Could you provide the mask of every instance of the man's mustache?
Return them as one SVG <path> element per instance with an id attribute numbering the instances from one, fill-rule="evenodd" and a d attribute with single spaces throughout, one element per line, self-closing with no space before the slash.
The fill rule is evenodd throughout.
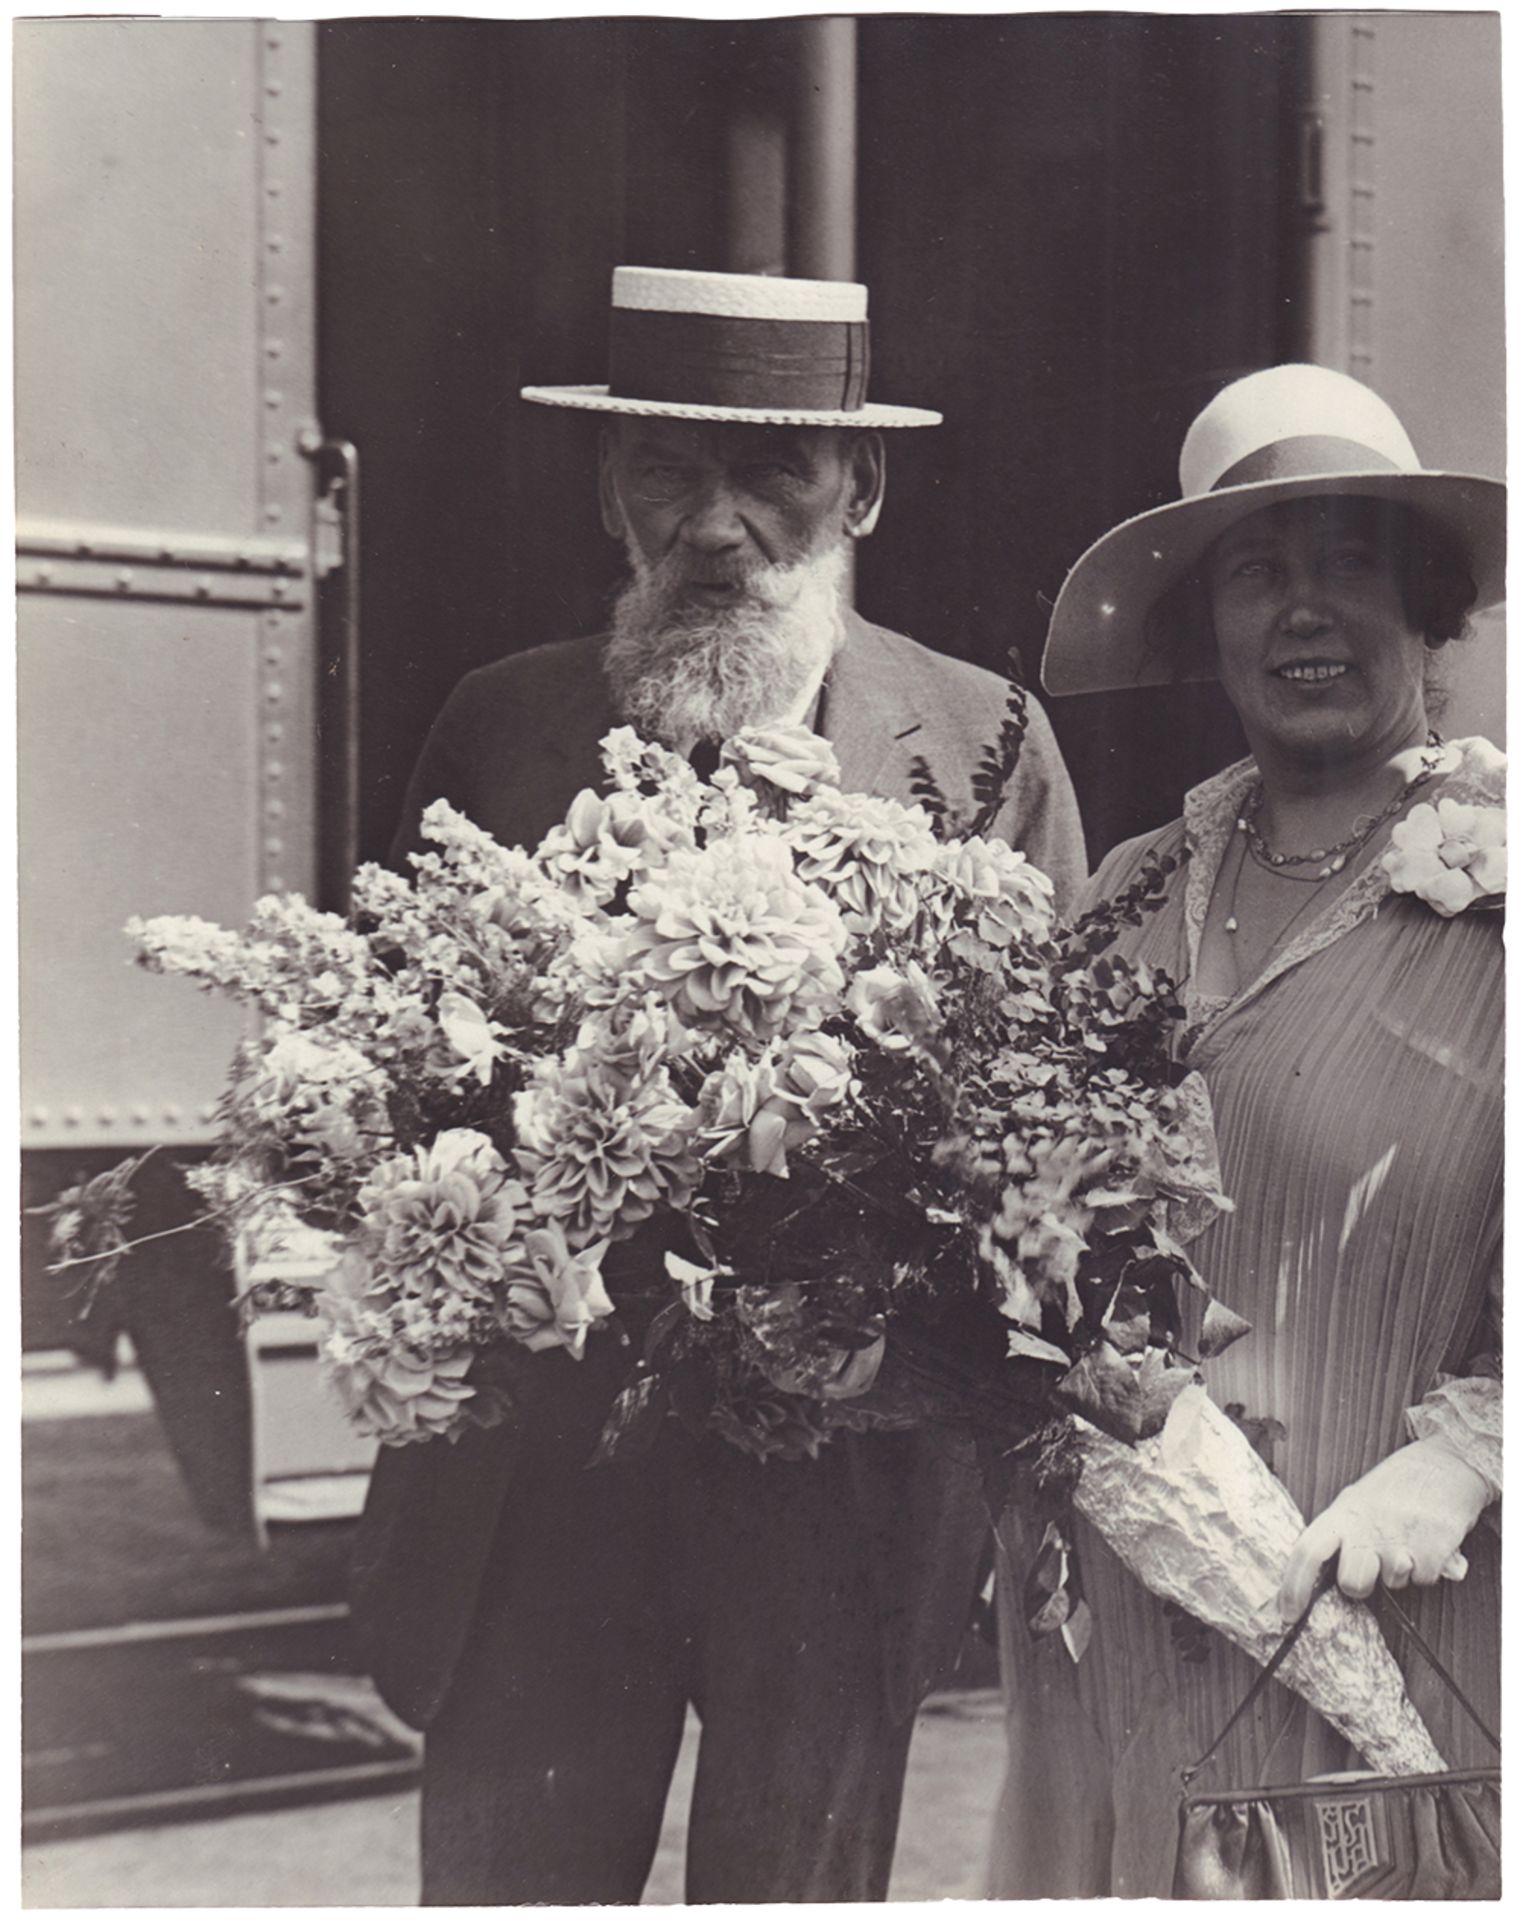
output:
<path id="1" fill-rule="evenodd" d="M 760 606 L 775 607 L 791 603 L 807 573 L 806 567 L 763 562 L 759 564 L 686 557 L 672 552 L 651 563 L 645 562 L 635 571 L 642 571 L 645 581 L 669 600 L 679 599 L 692 590 L 723 589 Z"/>

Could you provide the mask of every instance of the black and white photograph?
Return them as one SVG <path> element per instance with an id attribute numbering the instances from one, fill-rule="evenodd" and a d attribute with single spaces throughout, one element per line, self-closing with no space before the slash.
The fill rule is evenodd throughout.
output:
<path id="1" fill-rule="evenodd" d="M 20 1210 L 21 1906 L 76 1910 L 1146 1900 L 1499 1900 L 1506 817 L 1504 34 L 1498 11 L 717 12 L 36 15 L 11 19 Z"/>

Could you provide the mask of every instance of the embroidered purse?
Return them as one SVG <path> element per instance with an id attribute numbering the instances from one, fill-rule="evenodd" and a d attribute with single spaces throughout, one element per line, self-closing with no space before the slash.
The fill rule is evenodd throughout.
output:
<path id="1" fill-rule="evenodd" d="M 1498 1899 L 1500 1895 L 1500 1770 L 1496 1767 L 1413 1776 L 1347 1775 L 1294 1784 L 1194 1795 L 1191 1782 L 1213 1759 L 1232 1727 L 1247 1712 L 1293 1647 L 1314 1603 L 1284 1638 L 1208 1751 L 1184 1773 L 1173 1896 L 1182 1899 Z M 1407 1634 L 1497 1752 L 1499 1742 L 1405 1614 L 1385 1592 L 1384 1599 Z"/>

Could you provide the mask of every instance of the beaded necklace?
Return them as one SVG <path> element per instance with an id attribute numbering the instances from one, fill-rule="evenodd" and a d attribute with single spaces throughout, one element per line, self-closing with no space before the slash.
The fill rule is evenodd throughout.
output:
<path id="1" fill-rule="evenodd" d="M 1350 836 L 1336 844 L 1302 853 L 1275 852 L 1255 824 L 1266 795 L 1260 779 L 1254 784 L 1237 821 L 1237 829 L 1245 835 L 1250 854 L 1259 864 L 1283 878 L 1317 885 L 1343 869 L 1348 859 L 1370 840 L 1375 832 L 1401 810 L 1411 795 L 1440 769 L 1442 741 L 1433 728 L 1428 732 L 1419 768 L 1378 814 L 1359 820 Z M 1317 872 L 1305 874 L 1287 871 L 1298 866 L 1317 866 Z"/>

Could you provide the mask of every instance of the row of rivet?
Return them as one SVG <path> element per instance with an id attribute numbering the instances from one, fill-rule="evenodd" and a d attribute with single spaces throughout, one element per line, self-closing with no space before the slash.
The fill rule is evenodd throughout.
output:
<path id="1" fill-rule="evenodd" d="M 274 530 L 283 518 L 283 507 L 273 493 L 284 476 L 290 424 L 285 391 L 277 375 L 285 354 L 283 327 L 286 291 L 271 275 L 285 250 L 285 236 L 275 225 L 285 184 L 279 176 L 281 130 L 274 120 L 285 89 L 280 69 L 284 34 L 261 26 L 258 68 L 264 138 L 259 148 L 258 203 L 261 348 L 265 373 L 260 394 L 268 437 L 261 489 L 263 524 Z M 287 615 L 277 610 L 264 614 L 260 788 L 264 796 L 261 849 L 261 892 L 280 893 L 287 889 L 283 866 L 286 849 L 280 826 L 285 807 L 279 794 L 284 768 L 274 753 L 284 738 L 286 639 Z"/>
<path id="2" fill-rule="evenodd" d="M 71 1105 L 61 1110 L 57 1117 L 65 1128 L 79 1128 L 89 1120 L 97 1125 L 110 1127 L 123 1120 L 135 1126 L 148 1126 L 158 1120 L 170 1126 L 183 1125 L 188 1120 L 196 1124 L 210 1124 L 216 1118 L 216 1107 L 208 1104 L 189 1114 L 183 1106 L 171 1103 L 156 1111 L 144 1105 L 135 1105 L 124 1114 L 108 1105 L 97 1108 L 91 1116 L 79 1105 Z M 35 1128 L 46 1128 L 54 1124 L 55 1116 L 52 1109 L 39 1104 L 29 1110 L 28 1121 Z"/>
<path id="3" fill-rule="evenodd" d="M 1355 21 L 1351 28 L 1351 97 L 1348 164 L 1350 201 L 1347 264 L 1347 362 L 1349 371 L 1365 382 L 1373 377 L 1375 342 L 1375 249 L 1377 166 L 1376 30 L 1370 23 Z"/>
<path id="4" fill-rule="evenodd" d="M 139 576 L 131 567 L 117 570 L 111 583 L 117 593 L 126 596 L 181 599 L 187 597 L 183 591 L 170 591 L 162 575 Z M 18 570 L 18 585 L 46 591 L 57 585 L 64 593 L 92 593 L 100 590 L 74 576 L 60 580 L 54 565 L 42 564 L 24 573 Z M 201 575 L 194 581 L 189 596 L 201 602 L 224 602 L 234 605 L 247 605 L 250 597 L 249 589 L 221 592 L 212 576 Z M 277 602 L 290 601 L 295 590 L 291 581 L 277 580 L 259 580 L 253 596 L 256 604 L 262 594 Z"/>
<path id="5" fill-rule="evenodd" d="M 140 562 L 145 565 L 196 567 L 197 563 L 218 571 L 244 572 L 249 570 L 294 575 L 302 570 L 297 555 L 273 547 L 242 551 L 230 546 L 213 552 L 156 541 L 115 537 L 81 538 L 40 533 L 24 522 L 17 528 L 17 549 L 23 555 L 42 553 L 61 559 Z M 275 404 L 283 402 L 283 395 L 272 394 Z"/>

